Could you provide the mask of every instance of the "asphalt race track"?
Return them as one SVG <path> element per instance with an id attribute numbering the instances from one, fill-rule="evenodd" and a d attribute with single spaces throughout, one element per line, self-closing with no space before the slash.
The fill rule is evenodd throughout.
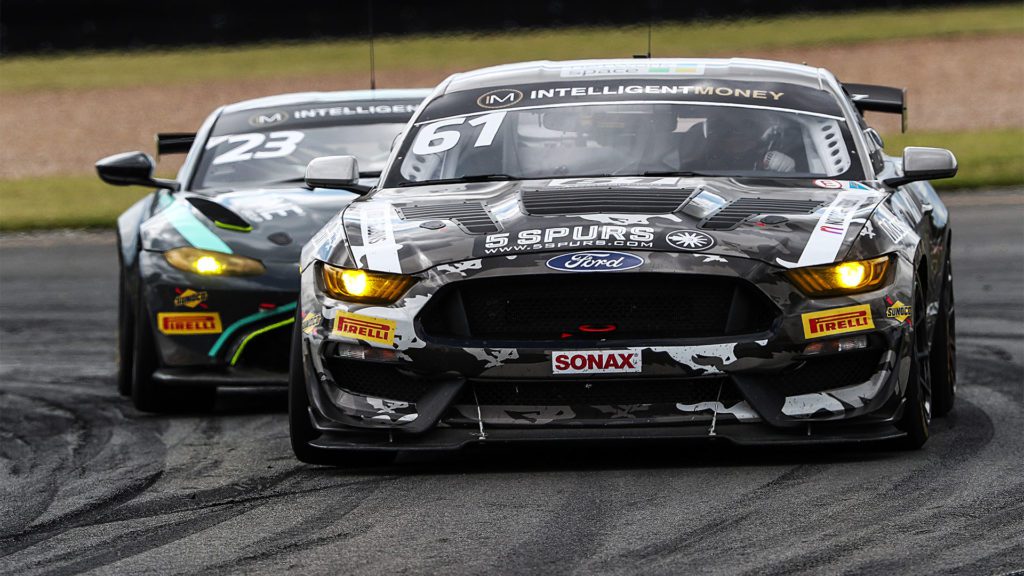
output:
<path id="1" fill-rule="evenodd" d="M 742 450 L 720 445 L 609 446 L 479 451 L 447 457 L 406 457 L 392 468 L 349 471 L 301 465 L 291 457 L 283 392 L 222 392 L 216 414 L 157 417 L 137 413 L 114 389 L 116 265 L 112 233 L 5 235 L 0 243 L 0 574 L 120 574 L 208 572 L 362 574 L 415 573 L 713 573 L 1006 574 L 1024 567 L 1024 190 L 948 194 L 954 221 L 954 260 L 958 314 L 960 399 L 952 415 L 935 423 L 931 440 L 922 451 L 908 453 L 882 447 L 835 450 Z"/>

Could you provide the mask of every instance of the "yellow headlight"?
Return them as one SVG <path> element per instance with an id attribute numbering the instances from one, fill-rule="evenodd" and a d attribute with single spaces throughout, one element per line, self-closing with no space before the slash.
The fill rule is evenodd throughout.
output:
<path id="1" fill-rule="evenodd" d="M 879 287 L 886 279 L 891 257 L 885 256 L 869 260 L 843 262 L 839 264 L 791 269 L 785 272 L 789 279 L 804 293 L 809 296 L 826 296 L 852 294 L 868 291 Z"/>
<path id="2" fill-rule="evenodd" d="M 846 262 L 836 266 L 835 273 L 836 281 L 841 288 L 856 288 L 861 286 L 866 276 L 868 267 L 862 262 L 857 261 L 853 262 Z"/>
<path id="3" fill-rule="evenodd" d="M 361 303 L 388 305 L 396 302 L 417 280 L 410 276 L 360 270 L 339 268 L 323 263 L 321 267 L 322 286 L 326 294 L 332 298 L 345 301 Z"/>
<path id="4" fill-rule="evenodd" d="M 198 249 L 191 247 L 183 247 L 170 250 L 164 253 L 165 260 L 173 267 L 183 271 L 204 275 L 246 276 L 259 275 L 265 273 L 265 267 L 260 261 L 242 256 Z"/>

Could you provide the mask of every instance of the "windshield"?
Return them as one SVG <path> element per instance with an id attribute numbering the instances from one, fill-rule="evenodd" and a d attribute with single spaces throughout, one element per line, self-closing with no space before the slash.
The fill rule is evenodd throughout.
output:
<path id="1" fill-rule="evenodd" d="M 531 179 L 582 176 L 685 174 L 721 176 L 864 178 L 861 168 L 852 158 L 854 147 L 843 117 L 832 114 L 710 102 L 660 102 L 656 103 L 634 102 L 604 102 L 573 105 L 562 104 L 480 112 L 439 118 L 417 124 L 406 139 L 387 186 L 399 186 L 460 179 Z"/>
<path id="2" fill-rule="evenodd" d="M 336 155 L 356 156 L 361 173 L 379 172 L 383 167 L 395 138 L 404 127 L 405 123 L 382 123 L 378 124 L 354 124 L 314 127 L 290 126 L 212 135 L 208 140 L 198 164 L 194 186 L 200 189 L 249 187 L 301 182 L 307 165 L 313 158 Z"/>

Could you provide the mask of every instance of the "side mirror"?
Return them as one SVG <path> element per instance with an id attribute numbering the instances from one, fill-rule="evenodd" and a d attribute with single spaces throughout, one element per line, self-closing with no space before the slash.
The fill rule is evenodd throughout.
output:
<path id="1" fill-rule="evenodd" d="M 905 147 L 903 155 L 903 175 L 884 180 L 885 184 L 893 187 L 916 181 L 950 178 L 956 175 L 958 170 L 957 160 L 951 151 L 940 148 L 918 147 Z"/>
<path id="2" fill-rule="evenodd" d="M 99 177 L 106 183 L 117 186 L 135 185 L 177 190 L 181 187 L 177 181 L 155 178 L 151 177 L 155 167 L 155 163 L 152 157 L 142 152 L 136 151 L 109 156 L 98 161 L 95 166 Z"/>
<path id="3" fill-rule="evenodd" d="M 357 159 L 353 156 L 328 156 L 313 159 L 307 166 L 305 174 L 305 183 L 312 188 L 349 189 L 358 184 L 359 174 Z"/>

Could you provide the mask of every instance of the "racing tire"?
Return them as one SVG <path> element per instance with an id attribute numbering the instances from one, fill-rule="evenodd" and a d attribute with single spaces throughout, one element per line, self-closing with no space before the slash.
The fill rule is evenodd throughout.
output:
<path id="1" fill-rule="evenodd" d="M 943 288 L 931 351 L 931 369 L 933 404 L 932 412 L 935 417 L 946 416 L 954 406 L 956 394 L 956 348 L 954 294 L 953 289 L 952 269 L 947 246 L 947 255 Z"/>
<path id="2" fill-rule="evenodd" d="M 133 359 L 132 355 L 134 335 L 134 312 L 128 292 L 126 276 L 120 249 L 120 242 L 118 242 L 119 265 L 118 311 L 118 334 L 116 384 L 120 396 L 130 396 L 132 392 L 132 381 Z"/>
<path id="3" fill-rule="evenodd" d="M 183 386 L 166 387 L 153 380 L 153 375 L 159 365 L 151 321 L 141 292 L 135 314 L 132 361 L 131 397 L 134 407 L 142 412 L 163 413 L 194 411 L 204 412 L 212 409 L 216 398 L 216 388 Z"/>
<path id="4" fill-rule="evenodd" d="M 309 398 L 304 373 L 300 334 L 301 326 L 301 317 L 297 314 L 291 345 L 288 388 L 289 427 L 291 446 L 297 459 L 308 464 L 341 466 L 354 468 L 380 466 L 392 463 L 396 457 L 395 452 L 365 452 L 361 451 L 325 449 L 313 446 L 309 443 L 318 437 L 319 433 L 313 426 L 309 412 Z"/>
<path id="5" fill-rule="evenodd" d="M 925 302 L 923 288 L 919 282 L 915 281 L 912 323 L 911 364 L 908 379 L 904 413 L 897 426 L 907 434 L 900 442 L 900 448 L 915 450 L 921 448 L 929 438 L 932 409 L 932 393 L 929 354 L 929 346 L 927 345 L 925 324 L 926 314 L 921 304 Z"/>

